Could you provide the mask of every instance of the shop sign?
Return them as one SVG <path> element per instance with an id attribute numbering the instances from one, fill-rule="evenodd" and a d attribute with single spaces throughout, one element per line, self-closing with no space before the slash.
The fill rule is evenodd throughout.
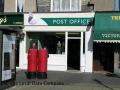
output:
<path id="1" fill-rule="evenodd" d="M 0 15 L 0 26 L 6 26 L 11 25 L 9 26 L 19 25 L 23 25 L 23 19 L 24 19 L 22 14 L 8 15 L 10 14 L 6 15 Z"/>
<path id="2" fill-rule="evenodd" d="M 93 18 L 42 18 L 42 20 L 44 20 L 47 24 L 49 26 L 91 26 L 93 23 Z"/>
<path id="3" fill-rule="evenodd" d="M 93 15 L 89 14 L 91 15 L 87 14 L 88 15 L 84 14 L 87 16 L 82 16 L 85 15 L 80 13 L 75 16 L 72 12 L 72 18 L 71 16 L 68 12 L 68 14 L 63 13 L 59 15 L 60 14 L 56 13 L 54 14 L 25 14 L 24 19 L 24 24 L 27 25 L 34 25 L 49 26 L 93 26 L 93 21 L 94 15 L 92 14 Z M 67 17 L 65 16 L 68 15 Z"/>

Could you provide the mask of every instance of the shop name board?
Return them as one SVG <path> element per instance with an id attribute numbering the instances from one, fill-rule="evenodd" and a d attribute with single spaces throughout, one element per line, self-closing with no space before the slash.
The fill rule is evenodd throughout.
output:
<path id="1" fill-rule="evenodd" d="M 42 18 L 42 20 L 44 20 L 47 24 L 49 26 L 89 26 L 93 25 L 93 18 Z"/>
<path id="2" fill-rule="evenodd" d="M 120 16 L 111 16 L 112 20 L 120 20 Z"/>
<path id="3" fill-rule="evenodd" d="M 23 19 L 24 19 L 22 14 L 16 14 L 14 15 L 0 15 L 0 24 L 1 26 L 8 25 L 14 26 L 15 25 L 23 25 Z"/>

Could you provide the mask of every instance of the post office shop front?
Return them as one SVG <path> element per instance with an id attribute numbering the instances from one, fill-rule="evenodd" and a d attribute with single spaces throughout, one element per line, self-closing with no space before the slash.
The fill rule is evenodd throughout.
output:
<path id="1" fill-rule="evenodd" d="M 25 35 L 24 39 L 20 44 L 20 54 L 19 67 L 17 68 L 27 69 L 27 52 L 29 48 L 31 48 L 33 43 L 36 43 L 36 48 L 39 49 L 43 48 L 44 46 L 47 47 L 49 53 L 48 64 L 48 70 L 62 71 L 73 70 L 78 70 L 82 72 L 92 72 L 92 35 L 92 27 L 93 23 L 94 13 L 42 13 L 36 14 L 33 13 L 29 14 L 25 14 L 24 17 L 24 27 L 23 31 Z"/>

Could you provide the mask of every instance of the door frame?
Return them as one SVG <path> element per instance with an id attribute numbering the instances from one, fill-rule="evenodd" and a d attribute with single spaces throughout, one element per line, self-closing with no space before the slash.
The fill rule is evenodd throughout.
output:
<path id="1" fill-rule="evenodd" d="M 80 72 L 81 70 L 82 60 L 84 56 L 83 51 L 83 32 L 78 32 L 82 34 L 81 35 L 80 37 L 68 37 L 68 32 L 65 32 L 65 44 L 66 42 L 65 46 L 66 60 L 66 68 L 68 71 L 68 64 L 67 66 L 68 60 L 68 40 L 71 39 L 79 39 L 80 41 L 80 63 L 79 66 L 80 64 L 79 68 Z"/>

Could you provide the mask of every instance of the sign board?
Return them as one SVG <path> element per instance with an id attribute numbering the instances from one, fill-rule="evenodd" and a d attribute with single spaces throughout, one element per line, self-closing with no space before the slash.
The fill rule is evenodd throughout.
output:
<path id="1" fill-rule="evenodd" d="M 24 25 L 28 25 L 35 26 L 35 25 L 38 26 L 36 25 L 43 26 L 92 26 L 93 24 L 94 13 L 44 13 L 42 14 L 25 14 L 24 19 Z"/>
<path id="2" fill-rule="evenodd" d="M 23 25 L 24 24 L 23 19 L 24 19 L 23 14 L 0 14 L 0 26 L 12 26 Z"/>

